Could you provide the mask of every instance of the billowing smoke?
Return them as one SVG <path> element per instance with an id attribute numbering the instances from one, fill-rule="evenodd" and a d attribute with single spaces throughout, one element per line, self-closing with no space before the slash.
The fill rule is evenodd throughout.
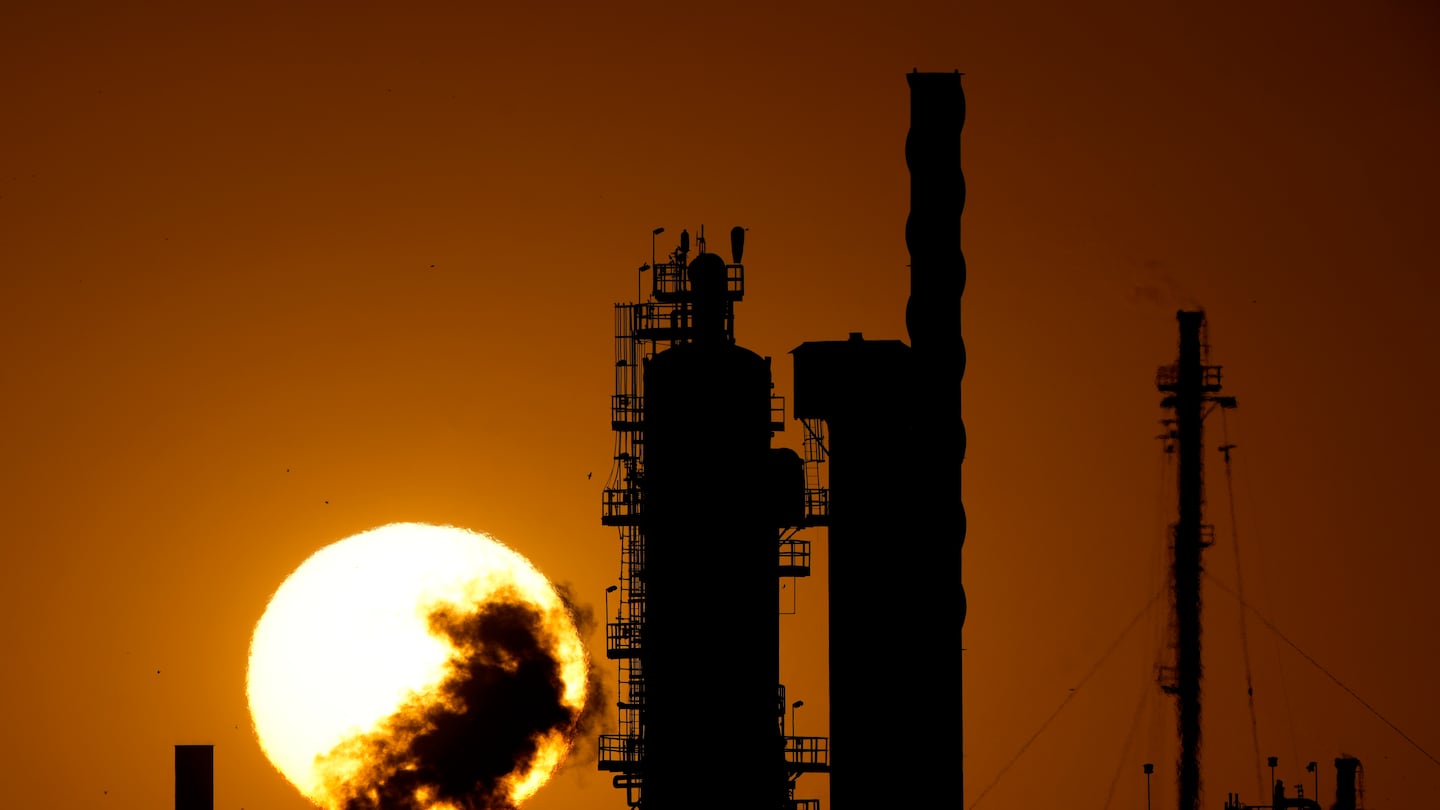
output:
<path id="1" fill-rule="evenodd" d="M 1146 307 L 1158 307 L 1165 310 L 1186 309 L 1199 310 L 1203 309 L 1194 295 L 1187 291 L 1164 261 L 1152 258 L 1145 261 L 1139 271 L 1131 273 L 1134 279 L 1127 296 L 1131 302 Z"/>
<path id="2" fill-rule="evenodd" d="M 320 769 L 327 773 L 327 791 L 344 810 L 418 810 L 439 806 L 473 810 L 504 810 L 516 806 L 510 795 L 513 782 L 531 770 L 544 744 L 559 739 L 569 742 L 588 731 L 598 706 L 593 693 L 581 710 L 564 704 L 564 687 L 554 631 L 546 627 L 543 612 L 518 597 L 495 596 L 469 614 L 448 606 L 437 608 L 427 616 L 432 633 L 448 638 L 455 649 L 445 680 L 431 693 L 415 697 L 375 730 L 348 740 L 320 758 Z M 592 667 L 589 679 L 593 685 L 597 680 Z"/>
<path id="3" fill-rule="evenodd" d="M 585 707 L 575 719 L 572 734 L 573 749 L 568 761 L 576 765 L 594 765 L 598 760 L 599 754 L 597 733 L 606 708 L 612 705 L 610 695 L 600 677 L 600 673 L 592 664 L 587 671 L 587 699 Z M 551 583 L 569 612 L 581 639 L 589 638 L 598 625 L 593 610 L 587 605 L 576 600 L 573 594 L 573 589 L 568 583 Z"/>

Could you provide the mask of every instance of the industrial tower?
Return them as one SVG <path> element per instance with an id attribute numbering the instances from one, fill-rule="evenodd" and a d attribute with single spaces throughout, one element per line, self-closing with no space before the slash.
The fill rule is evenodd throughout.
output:
<path id="1" fill-rule="evenodd" d="M 622 568 L 613 622 L 607 601 L 607 655 L 620 665 L 619 733 L 601 735 L 600 769 L 613 772 L 631 807 L 664 810 L 691 805 L 818 810 L 818 800 L 794 798 L 796 778 L 807 772 L 831 772 L 831 800 L 842 809 L 963 805 L 961 630 L 967 612 L 959 558 L 966 531 L 960 472 L 965 450 L 960 391 L 965 362 L 959 310 L 967 272 L 959 238 L 965 188 L 960 166 L 960 135 L 966 112 L 960 73 L 910 73 L 911 115 L 905 150 L 912 187 L 904 237 L 910 254 L 909 343 L 851 335 L 849 340 L 808 342 L 794 349 L 796 418 L 805 424 L 804 456 L 769 446 L 773 432 L 784 428 L 783 400 L 773 394 L 768 360 L 734 344 L 734 304 L 744 296 L 743 228 L 731 231 L 732 261 L 706 251 L 702 229 L 693 261 L 687 231 L 663 263 L 651 256 L 649 299 L 616 307 L 616 389 L 611 408 L 617 460 L 604 496 L 602 522 L 620 529 Z M 832 769 L 830 739 L 785 734 L 785 692 L 778 682 L 777 576 L 809 575 L 809 543 L 796 533 L 820 524 L 828 527 L 830 727 L 837 759 Z"/>
<path id="2" fill-rule="evenodd" d="M 1158 390 L 1166 394 L 1160 405 L 1175 412 L 1169 433 L 1178 456 L 1178 517 L 1172 528 L 1172 564 L 1173 666 L 1161 669 L 1161 688 L 1176 697 L 1179 741 L 1178 778 L 1179 810 L 1199 810 L 1201 797 L 1200 756 L 1201 718 L 1201 595 L 1202 551 L 1213 543 L 1213 527 L 1204 523 L 1203 420 L 1213 407 L 1235 408 L 1236 399 L 1221 395 L 1221 366 L 1207 364 L 1209 349 L 1204 311 L 1178 311 L 1179 339 L 1177 362 L 1159 369 L 1155 380 Z"/>
<path id="3" fill-rule="evenodd" d="M 829 490 L 827 542 L 828 557 L 831 802 L 840 810 L 886 807 L 963 806 L 961 634 L 967 608 L 961 577 L 961 551 L 967 528 L 961 497 L 961 468 L 967 444 L 961 411 L 961 385 L 966 359 L 961 332 L 961 301 L 967 269 L 961 249 L 961 216 L 966 196 L 959 149 L 966 108 L 960 73 L 910 73 L 911 115 L 905 149 L 911 192 L 905 237 L 910 256 L 910 293 L 905 312 L 910 345 L 898 340 L 869 340 L 854 332 L 848 340 L 807 342 L 793 350 L 796 418 L 824 424 Z"/>
<path id="4" fill-rule="evenodd" d="M 784 429 L 784 400 L 772 391 L 770 359 L 735 345 L 734 306 L 744 295 L 743 227 L 731 230 L 731 262 L 707 250 L 702 227 L 693 260 L 688 230 L 667 258 L 639 268 L 652 282 L 646 300 L 616 306 L 616 390 L 611 403 L 611 424 L 616 436 L 615 465 L 604 493 L 602 523 L 618 528 L 621 540 L 621 576 L 607 592 L 607 657 L 619 662 L 619 733 L 601 735 L 599 768 L 616 773 L 612 784 L 625 790 L 630 807 L 664 810 L 695 805 L 818 810 L 818 801 L 794 798 L 799 775 L 827 769 L 826 739 L 786 734 L 784 688 L 779 683 L 779 577 L 809 576 L 809 542 L 796 534 L 819 518 L 807 519 L 806 502 L 823 502 L 823 495 L 807 494 L 805 462 L 792 450 L 771 447 L 773 432 Z M 609 595 L 618 592 L 613 620 L 609 614 Z"/>
<path id="5" fill-rule="evenodd" d="M 1222 366 L 1209 364 L 1208 325 L 1204 311 L 1178 311 L 1179 341 L 1176 363 L 1158 368 L 1155 385 L 1164 395 L 1160 406 L 1173 411 L 1173 418 L 1166 419 L 1166 450 L 1178 454 L 1177 495 L 1177 520 L 1171 527 L 1171 663 L 1160 667 L 1159 679 L 1162 690 L 1176 698 L 1179 745 L 1177 780 L 1179 810 L 1200 810 L 1203 794 L 1200 768 L 1202 671 L 1201 636 L 1203 550 L 1213 544 L 1214 528 L 1204 522 L 1203 424 L 1206 416 L 1216 408 L 1232 409 L 1238 406 L 1235 397 L 1222 396 Z M 1277 758 L 1269 757 L 1272 782 L 1268 804 L 1244 803 L 1236 793 L 1226 794 L 1224 810 L 1320 810 L 1318 772 L 1314 796 L 1306 797 L 1300 784 L 1294 796 L 1287 795 L 1285 781 L 1273 779 Z M 1335 799 L 1330 810 L 1356 810 L 1364 789 L 1360 787 L 1361 762 L 1348 754 L 1334 759 L 1336 772 Z M 1228 468 L 1232 445 L 1221 445 Z M 1319 763 L 1311 761 L 1306 770 L 1315 773 Z M 1249 607 L 1241 600 L 1241 610 Z"/>

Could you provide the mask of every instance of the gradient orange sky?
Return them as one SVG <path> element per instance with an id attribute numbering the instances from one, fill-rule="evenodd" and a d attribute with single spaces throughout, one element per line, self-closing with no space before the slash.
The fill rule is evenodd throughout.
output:
<path id="1" fill-rule="evenodd" d="M 1333 796 L 1333 757 L 1360 757 L 1372 807 L 1425 806 L 1440 785 L 1436 492 L 1436 214 L 1440 18 L 1426 2 L 1224 2 L 1203 4 L 1106 3 L 618 4 L 502 8 L 485 4 L 6 4 L 0 12 L 0 376 L 3 382 L 1 607 L 4 807 L 168 808 L 174 743 L 214 743 L 217 808 L 305 808 L 250 735 L 243 683 L 249 635 L 274 588 L 317 547 L 393 520 L 449 523 L 495 534 L 602 614 L 604 589 L 619 575 L 619 539 L 600 523 L 600 491 L 611 463 L 612 303 L 631 300 L 654 226 L 666 252 L 681 229 L 747 227 L 747 296 L 736 312 L 739 343 L 775 359 L 777 393 L 791 395 L 789 350 L 809 339 L 904 338 L 909 70 L 964 71 L 969 113 L 963 136 L 967 459 L 964 807 L 1144 806 L 1143 761 L 1155 761 L 1154 806 L 1173 806 L 1173 708 L 1152 685 L 1163 610 L 1121 634 L 1161 586 L 1166 522 L 1154 370 L 1175 357 L 1177 307 L 1207 309 L 1213 355 L 1241 408 L 1226 415 L 1246 597 L 1291 643 L 1249 619 L 1259 753 L 1281 757 L 1280 777 L 1312 787 L 1304 762 L 1319 760 L 1322 800 Z M 1232 791 L 1260 803 L 1235 600 L 1214 584 L 1206 586 L 1205 789 L 1210 808 Z M 816 534 L 817 575 L 796 585 L 798 614 L 782 617 L 783 668 L 801 734 L 826 734 L 824 541 Z M 876 711 L 912 712 L 957 697 L 946 669 L 954 638 L 939 632 L 925 668 L 896 670 L 911 651 L 876 655 Z M 1236 584 L 1218 416 L 1207 430 L 1212 581 Z M 625 796 L 580 755 L 528 807 L 622 809 Z M 923 538 L 887 538 L 876 569 L 896 577 L 924 558 Z M 804 776 L 798 794 L 831 804 L 825 777 Z M 945 797 L 954 795 L 949 774 L 913 774 Z M 900 604 L 874 606 L 886 620 L 925 621 Z M 1295 650 L 1297 646 L 1369 704 L 1373 713 Z M 614 682 L 598 631 L 590 648 Z M 776 440 L 799 448 L 798 422 Z"/>

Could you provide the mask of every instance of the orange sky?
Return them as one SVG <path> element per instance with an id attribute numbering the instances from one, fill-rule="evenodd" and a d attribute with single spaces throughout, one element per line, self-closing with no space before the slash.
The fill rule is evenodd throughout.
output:
<path id="1" fill-rule="evenodd" d="M 317 547 L 378 524 L 414 519 L 492 532 L 600 611 L 619 569 L 618 538 L 600 523 L 600 490 L 611 460 L 612 303 L 631 299 L 653 227 L 721 235 L 746 225 L 747 298 L 736 314 L 741 345 L 775 357 L 777 392 L 790 395 L 789 350 L 807 340 L 905 337 L 907 176 L 908 70 L 965 72 L 966 426 L 965 806 L 988 808 L 1144 806 L 1143 761 L 1156 761 L 1155 807 L 1172 805 L 1173 713 L 1149 682 L 1162 612 L 1120 635 L 1157 589 L 1170 501 L 1162 494 L 1155 368 L 1174 359 L 1177 307 L 1205 307 L 1215 361 L 1241 407 L 1227 416 L 1246 597 L 1277 629 L 1418 744 L 1414 746 L 1253 617 L 1248 625 L 1261 754 L 1281 757 L 1280 777 L 1312 785 L 1303 762 L 1320 760 L 1322 799 L 1333 793 L 1332 758 L 1345 751 L 1362 759 L 1372 807 L 1423 806 L 1439 781 L 1440 728 L 1432 508 L 1440 434 L 1427 401 L 1437 375 L 1435 201 L 1440 18 L 1421 1 L 1255 3 L 885 3 L 875 12 L 828 4 L 590 4 L 519 11 L 450 4 L 43 4 L 0 9 L 0 362 L 4 409 L 0 605 L 4 618 L 2 805 L 113 808 L 170 807 L 173 744 L 215 744 L 217 808 L 300 810 L 306 804 L 266 762 L 248 731 L 243 675 L 249 635 L 274 587 Z M 1259 802 L 1234 599 L 1206 588 L 1206 806 L 1234 791 Z M 798 615 L 782 617 L 783 663 L 801 734 L 825 734 L 824 576 L 798 582 Z M 938 634 L 933 670 L 904 673 L 877 655 L 877 711 L 915 711 L 955 696 L 944 673 L 953 642 Z M 1217 418 L 1209 423 L 1210 572 L 1229 589 L 1236 576 Z M 625 807 L 593 761 L 578 761 L 532 801 L 534 809 Z M 923 553 L 922 538 L 890 538 L 876 565 L 899 575 Z M 1076 696 L 998 781 L 997 776 L 1077 685 Z M 804 776 L 798 795 L 830 801 L 825 777 Z M 916 774 L 947 796 L 948 774 Z M 903 604 L 875 608 L 920 622 Z M 777 442 L 799 447 L 796 423 Z"/>

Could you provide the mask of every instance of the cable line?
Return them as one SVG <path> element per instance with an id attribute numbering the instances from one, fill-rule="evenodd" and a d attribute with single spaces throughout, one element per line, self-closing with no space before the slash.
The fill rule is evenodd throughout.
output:
<path id="1" fill-rule="evenodd" d="M 1207 578 L 1223 591 L 1237 599 L 1242 607 L 1255 613 L 1256 617 L 1279 638 L 1291 647 L 1377 718 L 1388 726 L 1418 751 L 1440 767 L 1440 759 L 1433 755 L 1391 721 L 1383 715 L 1369 703 L 1290 639 L 1262 614 L 1252 606 L 1240 599 L 1234 591 L 1207 574 Z"/>
<path id="2" fill-rule="evenodd" d="M 1227 409 L 1221 409 L 1222 427 L 1222 443 L 1219 448 L 1224 458 L 1226 483 L 1229 502 L 1229 510 L 1232 545 L 1234 550 L 1237 598 L 1244 604 L 1243 578 L 1240 553 L 1231 461 L 1231 452 L 1236 446 L 1228 439 L 1228 420 L 1226 416 Z M 1245 611 L 1241 610 L 1239 615 L 1240 635 L 1243 657 L 1246 688 L 1252 736 L 1253 758 L 1256 768 L 1257 796 L 1263 796 L 1265 783 L 1260 766 L 1261 758 L 1254 693 L 1253 679 Z"/>
<path id="3" fill-rule="evenodd" d="M 984 798 L 1001 780 L 1010 769 L 1019 760 L 1034 741 L 1040 736 L 1094 675 L 1159 597 L 1162 592 L 1156 592 L 1130 621 L 1100 657 L 1090 668 L 1054 711 L 1025 742 L 1016 753 L 1000 770 L 993 779 L 977 796 L 966 810 L 974 810 Z"/>
<path id="4" fill-rule="evenodd" d="M 1153 686 L 1148 680 L 1142 686 L 1140 701 L 1137 705 L 1125 741 L 1122 746 L 1121 755 L 1117 763 L 1111 779 L 1102 810 L 1110 808 L 1121 774 L 1128 759 L 1128 756 L 1151 696 Z"/>

